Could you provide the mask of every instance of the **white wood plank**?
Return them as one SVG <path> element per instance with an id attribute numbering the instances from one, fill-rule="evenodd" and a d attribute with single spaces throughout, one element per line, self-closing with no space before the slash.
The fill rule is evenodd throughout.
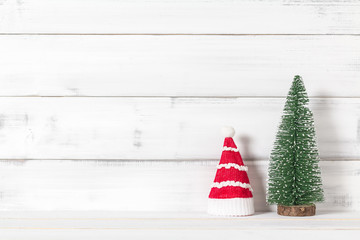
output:
<path id="1" fill-rule="evenodd" d="M 81 0 L 24 0 L 20 1 L 9 0 L 1 2 L 0 9 L 1 21 L 0 32 L 7 33 L 216 33 L 251 34 L 255 33 L 268 34 L 319 34 L 353 34 L 359 33 L 360 27 L 359 17 L 360 13 L 359 9 L 360 5 L 359 1 L 347 0 L 338 1 L 334 0 L 323 1 L 301 0 L 292 0 L 288 1 L 272 0 L 267 1 L 259 0 L 252 1 L 248 0 L 237 1 L 225 0 L 198 0 L 194 1 L 182 0 L 171 1 L 167 0 L 123 0 L 119 1 L 105 0 L 89 0 L 85 2 Z"/>
<path id="2" fill-rule="evenodd" d="M 303 76 L 310 96 L 360 97 L 360 72 L 357 66 L 360 53 L 360 36 L 0 36 L 0 54 L 7 57 L 0 57 L 0 96 L 22 96 L 26 95 L 45 96 L 220 96 L 286 96 L 294 75 L 299 74 Z"/>
<path id="3" fill-rule="evenodd" d="M 349 224 L 357 224 L 351 227 L 359 227 L 358 222 L 360 219 L 360 212 L 356 211 L 323 211 L 325 210 L 316 211 L 316 216 L 292 217 L 287 217 L 281 216 L 273 212 L 257 212 L 251 216 L 235 217 L 214 216 L 201 211 L 114 211 L 50 211 L 37 211 L 32 210 L 28 211 L 1 211 L 0 220 L 10 221 L 8 223 L 18 220 L 26 222 L 37 221 L 46 221 L 51 220 L 55 222 L 60 221 L 86 221 L 94 221 L 90 223 L 105 221 L 129 221 L 134 220 L 136 225 L 136 221 L 170 220 L 177 221 L 203 221 L 199 224 L 205 225 L 207 221 L 209 223 L 218 221 L 220 223 L 219 228 L 231 228 L 236 227 L 241 228 L 245 227 L 256 228 L 260 226 L 253 225 L 247 226 L 252 221 L 256 222 L 278 221 L 280 222 L 285 221 L 287 225 L 281 226 L 277 226 L 278 228 L 282 227 L 292 229 L 299 228 L 298 223 L 309 222 L 300 227 L 306 227 L 316 229 L 323 224 L 339 221 L 349 222 Z M 264 228 L 275 226 L 274 222 L 269 222 Z M 317 221 L 324 221 L 321 223 L 315 223 Z M 244 222 L 244 226 L 238 224 Z M 121 224 L 132 224 L 125 222 Z M 188 227 L 196 228 L 196 226 L 190 226 Z M 338 226 L 343 226 L 341 222 Z M 237 224 L 235 227 L 230 225 Z M 314 225 L 309 223 L 314 222 Z M 165 228 L 168 226 L 162 226 Z"/>
<path id="4" fill-rule="evenodd" d="M 204 230 L 210 228 L 214 230 L 283 230 L 308 230 L 329 229 L 346 230 L 351 229 L 356 230 L 360 230 L 360 212 L 318 212 L 317 216 L 298 218 L 285 218 L 276 214 L 275 212 L 259 212 L 252 216 L 242 217 L 218 217 L 199 212 L 143 212 L 95 211 L 30 211 L 7 211 L 2 213 L 0 229 L 6 229 L 10 228 L 21 229 L 25 228 L 30 229 L 73 229 L 112 230 L 148 230 L 152 229 L 157 230 Z"/>
<path id="5" fill-rule="evenodd" d="M 1 210 L 27 211 L 34 210 L 73 210 L 96 211 L 151 211 L 206 212 L 208 194 L 215 174 L 217 161 L 141 161 L 137 162 L 125 161 L 84 161 L 52 160 L 6 161 L 2 160 L 0 164 L 0 190 L 1 194 L 0 205 Z M 360 161 L 322 161 L 321 166 L 326 202 L 317 205 L 318 211 L 360 211 L 360 195 L 358 188 L 360 165 Z M 254 190 L 255 208 L 256 212 L 274 210 L 265 204 L 265 197 L 268 161 L 246 161 L 249 171 L 250 181 Z"/>
<path id="6" fill-rule="evenodd" d="M 3 239 L 34 239 L 38 240 L 47 239 L 98 239 L 102 238 L 111 239 L 145 239 L 232 239 L 236 236 L 247 237 L 254 239 L 288 239 L 290 235 L 295 240 L 305 238 L 327 239 L 337 238 L 358 239 L 360 221 L 359 213 L 336 213 L 318 212 L 317 216 L 300 218 L 285 218 L 278 216 L 274 213 L 258 213 L 254 216 L 241 218 L 216 218 L 200 213 L 193 213 L 180 214 L 176 212 L 134 212 L 130 213 L 124 212 L 94 212 L 90 211 L 82 212 L 61 212 L 57 211 L 45 212 L 8 212 L 2 212 L 0 231 Z"/>
<path id="7" fill-rule="evenodd" d="M 195 230 L 189 230 L 185 229 L 179 230 L 144 229 L 140 230 L 118 229 L 35 229 L 7 229 L 1 230 L 1 233 L 4 238 L 13 240 L 46 240 L 50 239 L 55 240 L 80 239 L 93 240 L 104 239 L 111 240 L 126 239 L 137 240 L 150 239 L 169 240 L 167 239 L 178 240 L 187 239 L 192 240 L 205 239 L 209 240 L 228 239 L 235 239 L 239 237 L 249 239 L 285 240 L 289 238 L 290 235 L 293 240 L 310 239 L 324 240 L 333 239 L 337 239 L 358 240 L 359 230 L 346 229 L 351 231 L 327 230 L 325 229 L 305 231 L 301 230 L 245 230 L 241 229 L 233 230 L 214 230 L 210 228 L 207 229 Z"/>
<path id="8" fill-rule="evenodd" d="M 233 125 L 237 131 L 235 139 L 245 159 L 267 159 L 271 151 L 285 100 L 274 98 L 121 98 L 9 98 L 2 97 L 0 103 L 1 114 L 0 119 L 1 126 L 0 135 L 1 149 L 0 158 L 5 159 L 162 159 L 215 159 L 219 157 L 223 141 L 220 130 L 223 125 Z M 359 159 L 360 155 L 360 107 L 360 98 L 338 98 L 334 99 L 311 99 L 311 107 L 314 113 L 320 156 L 326 159 Z"/>

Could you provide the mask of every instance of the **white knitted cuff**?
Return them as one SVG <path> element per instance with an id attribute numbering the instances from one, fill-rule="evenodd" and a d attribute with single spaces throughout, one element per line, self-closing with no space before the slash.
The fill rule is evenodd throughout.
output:
<path id="1" fill-rule="evenodd" d="M 212 215 L 225 216 L 245 216 L 254 214 L 254 205 L 253 198 L 242 198 L 220 199 L 210 199 L 209 197 L 208 202 L 208 213 Z"/>

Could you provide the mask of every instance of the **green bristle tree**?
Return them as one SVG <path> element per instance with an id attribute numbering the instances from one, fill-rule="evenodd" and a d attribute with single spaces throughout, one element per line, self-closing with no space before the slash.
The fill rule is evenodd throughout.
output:
<path id="1" fill-rule="evenodd" d="M 319 156 L 316 143 L 313 115 L 308 106 L 309 101 L 304 84 L 300 76 L 295 76 L 290 90 L 288 94 L 281 121 L 272 152 L 270 158 L 269 174 L 267 194 L 267 202 L 270 204 L 275 204 L 287 206 L 300 205 L 307 205 L 324 200 L 319 163 Z"/>

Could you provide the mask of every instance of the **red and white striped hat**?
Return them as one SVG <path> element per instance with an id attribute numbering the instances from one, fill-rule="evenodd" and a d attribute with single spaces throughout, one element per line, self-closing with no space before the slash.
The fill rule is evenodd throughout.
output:
<path id="1" fill-rule="evenodd" d="M 252 190 L 247 173 L 247 168 L 244 164 L 238 149 L 234 142 L 232 137 L 234 136 L 235 132 L 232 127 L 224 127 L 222 131 L 225 138 L 222 155 L 217 168 L 216 176 L 209 195 L 208 208 L 208 214 L 227 216 L 243 216 L 252 215 L 254 212 L 254 207 Z"/>

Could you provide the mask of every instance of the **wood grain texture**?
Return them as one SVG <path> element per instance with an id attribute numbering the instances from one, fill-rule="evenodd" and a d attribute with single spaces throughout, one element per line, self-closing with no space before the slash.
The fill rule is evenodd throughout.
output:
<path id="1" fill-rule="evenodd" d="M 76 212 L 58 211 L 20 211 L 2 211 L 0 220 L 1 224 L 0 231 L 3 239 L 32 240 L 46 240 L 50 238 L 55 240 L 74 239 L 98 239 L 102 238 L 111 239 L 193 239 L 234 239 L 234 236 L 248 237 L 250 239 L 264 239 L 275 240 L 288 239 L 288 235 L 293 235 L 292 239 L 297 240 L 305 238 L 303 237 L 328 240 L 330 236 L 337 239 L 342 238 L 349 240 L 356 240 L 360 231 L 359 226 L 360 222 L 359 213 L 350 212 L 340 213 L 322 212 L 315 217 L 293 218 L 292 219 L 280 217 L 273 213 L 258 213 L 252 217 L 232 218 L 223 218 L 213 217 L 200 212 L 183 213 L 179 212 L 132 212 L 104 211 L 99 212 L 89 211 Z"/>
<path id="2" fill-rule="evenodd" d="M 158 161 L 80 161 L 58 160 L 4 161 L 0 162 L 0 173 L 1 177 L 0 186 L 1 191 L 0 210 L 14 210 L 18 211 L 41 210 L 134 211 L 148 211 L 205 212 L 207 208 L 207 199 L 215 174 L 217 161 L 170 161 L 166 162 Z M 317 205 L 317 211 L 358 211 L 360 207 L 360 195 L 358 188 L 360 165 L 359 161 L 321 161 L 322 175 L 326 202 Z M 274 210 L 276 206 L 266 206 L 265 197 L 268 161 L 245 161 L 249 169 L 249 178 L 254 191 L 255 208 L 256 212 Z"/>
<path id="3" fill-rule="evenodd" d="M 223 125 L 233 125 L 237 131 L 235 139 L 244 157 L 248 159 L 268 159 L 280 120 L 285 99 L 269 98 L 124 98 L 9 98 L 2 97 L 0 103 L 1 114 L 0 119 L 1 126 L 0 137 L 1 147 L 0 158 L 5 159 L 153 159 L 205 159 L 218 159 L 223 142 L 220 130 Z M 360 99 L 356 98 L 317 99 L 311 99 L 311 107 L 314 113 L 320 156 L 325 159 L 350 160 L 360 158 L 360 140 L 359 136 L 360 112 Z"/>
<path id="4" fill-rule="evenodd" d="M 231 230 L 227 229 L 223 230 L 212 230 L 214 229 L 211 225 L 210 228 L 189 230 L 183 229 L 179 230 L 175 229 L 160 229 L 156 228 L 144 229 L 97 229 L 99 228 L 91 229 L 34 229 L 24 229 L 18 228 L 1 230 L 2 236 L 7 239 L 26 240 L 47 240 L 50 238 L 53 240 L 79 239 L 96 240 L 104 238 L 108 240 L 129 239 L 135 240 L 152 239 L 166 240 L 168 239 L 179 240 L 186 239 L 193 240 L 202 239 L 215 240 L 223 238 L 228 239 L 232 239 L 236 236 L 240 236 L 246 238 L 251 238 L 258 237 L 259 239 L 278 240 L 284 240 L 289 239 L 285 236 L 294 235 L 293 240 L 300 240 L 305 238 L 310 239 L 314 238 L 318 240 L 328 240 L 330 236 L 336 239 L 344 238 L 350 240 L 357 240 L 360 231 L 356 229 L 345 229 L 350 231 L 342 231 L 331 229 L 322 229 L 310 231 L 292 230 L 265 230 L 261 229 L 257 230 L 239 229 Z M 166 221 L 164 224 L 170 225 Z"/>
<path id="5" fill-rule="evenodd" d="M 352 0 L 330 0 L 326 1 L 296 0 L 285 1 L 277 0 L 264 1 L 260 0 L 253 1 L 249 0 L 236 1 L 226 0 L 198 0 L 194 1 L 182 0 L 171 1 L 167 0 L 123 0 L 119 1 L 105 0 L 89 0 L 85 2 L 81 0 L 24 0 L 20 1 L 12 0 L 1 0 L 0 5 L 0 32 L 5 33 L 134 33 L 191 33 L 262 34 L 356 34 L 360 32 L 359 12 L 360 2 Z"/>
<path id="6" fill-rule="evenodd" d="M 360 73 L 359 68 L 360 36 L 0 36 L 0 54 L 7 57 L 0 58 L 0 96 L 215 96 L 219 97 L 240 96 L 286 96 L 294 75 L 298 74 L 303 76 L 309 95 L 319 97 L 360 97 Z"/>
<path id="7" fill-rule="evenodd" d="M 277 205 L 277 213 L 278 215 L 287 216 L 304 217 L 302 216 L 314 216 L 316 213 L 316 205 L 314 204 L 310 204 L 312 205 L 299 205 L 293 206 Z"/>
<path id="8" fill-rule="evenodd" d="M 156 230 L 205 230 L 210 228 L 214 230 L 268 230 L 300 230 L 304 229 L 311 230 L 330 230 L 334 229 L 341 230 L 360 230 L 360 222 L 359 213 L 349 212 L 337 213 L 324 211 L 314 217 L 292 218 L 284 218 L 273 213 L 267 212 L 259 212 L 254 215 L 246 217 L 222 217 L 212 216 L 202 212 L 135 212 L 113 211 L 54 211 L 50 212 L 44 211 L 7 211 L 2 213 L 0 230 L 6 229 L 47 230 L 80 230 L 84 229 L 95 230 Z"/>

